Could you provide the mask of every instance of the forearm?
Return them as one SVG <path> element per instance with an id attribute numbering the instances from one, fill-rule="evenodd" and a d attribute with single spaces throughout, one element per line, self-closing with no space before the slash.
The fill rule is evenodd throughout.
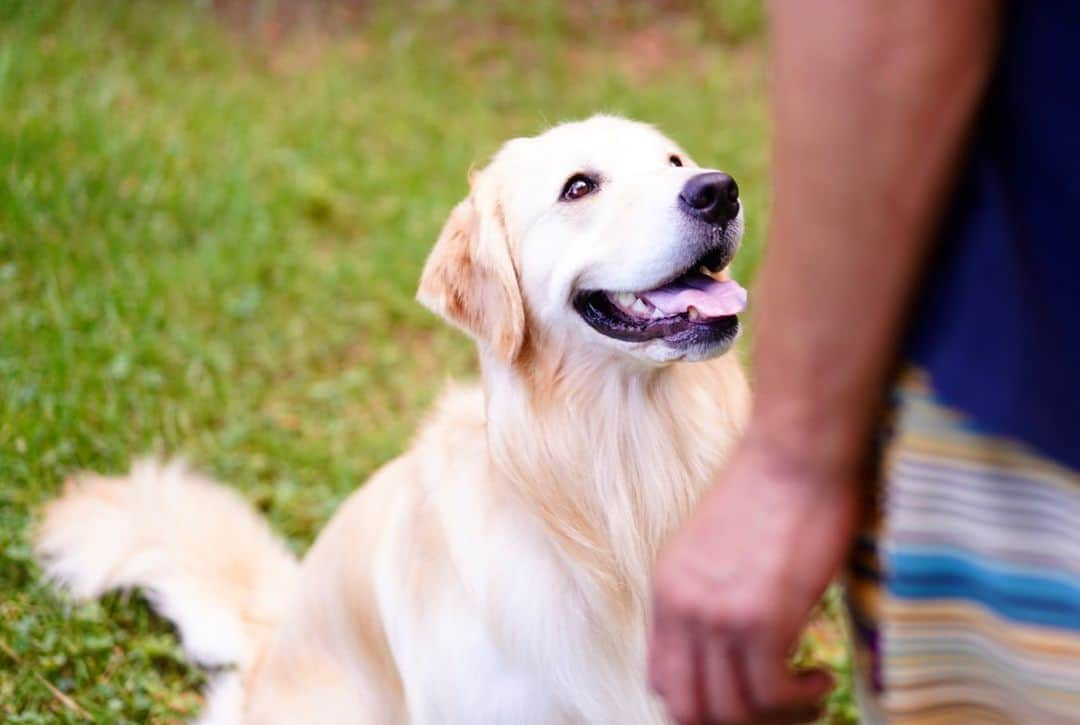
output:
<path id="1" fill-rule="evenodd" d="M 991 0 L 817 0 L 813 3 L 775 0 L 771 6 L 773 32 L 771 70 L 774 114 L 774 205 L 769 247 L 757 290 L 756 403 L 750 430 L 754 436 L 777 440 L 841 466 L 857 465 L 895 355 L 907 310 L 975 110 L 991 67 L 996 35 L 997 4 Z"/>

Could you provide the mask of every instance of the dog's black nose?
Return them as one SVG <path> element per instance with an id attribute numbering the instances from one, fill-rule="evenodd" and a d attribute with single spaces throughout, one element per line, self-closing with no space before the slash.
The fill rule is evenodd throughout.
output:
<path id="1" fill-rule="evenodd" d="M 735 218 L 739 212 L 738 187 L 732 176 L 718 172 L 708 172 L 691 177 L 686 183 L 679 195 L 681 203 L 687 213 L 710 224 L 723 224 Z"/>

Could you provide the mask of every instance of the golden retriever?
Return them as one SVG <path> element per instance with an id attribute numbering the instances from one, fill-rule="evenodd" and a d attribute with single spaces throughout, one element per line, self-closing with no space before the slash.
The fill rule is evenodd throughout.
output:
<path id="1" fill-rule="evenodd" d="M 719 466 L 748 413 L 749 389 L 732 347 L 746 294 L 725 272 L 742 236 L 743 217 L 735 183 L 727 174 L 698 168 L 676 144 L 648 125 L 599 115 L 507 143 L 484 170 L 472 175 L 470 195 L 453 210 L 427 261 L 417 299 L 476 339 L 483 372 L 480 385 L 452 386 L 441 398 L 406 452 L 380 470 L 342 505 L 302 562 L 297 562 L 239 495 L 176 464 L 142 462 L 123 477 L 79 476 L 46 508 L 36 541 L 48 575 L 82 597 L 119 587 L 142 587 L 158 611 L 175 623 L 189 656 L 207 665 L 234 665 L 214 681 L 203 719 L 215 723 L 643 724 L 667 721 L 645 682 L 649 569 L 665 537 L 682 521 Z"/>

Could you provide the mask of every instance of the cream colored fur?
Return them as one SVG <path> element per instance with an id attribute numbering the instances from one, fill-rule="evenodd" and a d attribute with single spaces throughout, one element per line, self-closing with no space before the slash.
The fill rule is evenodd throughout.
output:
<path id="1" fill-rule="evenodd" d="M 37 542 L 49 575 L 84 597 L 118 587 L 143 587 L 161 613 L 176 622 L 186 649 L 199 661 L 238 665 L 212 688 L 205 719 L 215 723 L 664 723 L 663 712 L 646 688 L 644 671 L 649 569 L 662 541 L 684 517 L 720 464 L 748 411 L 748 390 L 740 366 L 732 354 L 692 363 L 658 344 L 627 344 L 604 338 L 580 321 L 568 303 L 576 283 L 644 284 L 663 273 L 682 243 L 666 210 L 691 168 L 670 170 L 665 160 L 678 147 L 651 128 L 619 119 L 600 117 L 511 143 L 473 181 L 473 192 L 452 214 L 424 270 L 419 298 L 476 338 L 482 362 L 482 385 L 452 386 L 441 398 L 407 451 L 378 472 L 343 504 L 299 566 L 239 497 L 175 464 L 140 463 L 125 477 L 80 476 L 45 511 Z M 563 179 L 588 164 L 613 181 L 590 206 L 552 207 Z"/>

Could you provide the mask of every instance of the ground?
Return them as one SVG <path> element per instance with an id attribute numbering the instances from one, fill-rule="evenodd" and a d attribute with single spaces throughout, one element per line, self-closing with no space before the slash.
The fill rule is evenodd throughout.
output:
<path id="1" fill-rule="evenodd" d="M 475 373 L 471 347 L 412 301 L 420 265 L 450 207 L 466 192 L 466 174 L 507 138 L 602 110 L 657 123 L 701 161 L 733 172 L 743 192 L 750 227 L 735 277 L 751 282 L 764 235 L 767 129 L 757 3 L 740 0 L 616 3 L 418 1 L 406 12 L 386 3 L 352 2 L 328 21 L 294 29 L 278 17 L 243 17 L 207 2 L 144 3 L 0 0 L 0 592 L 0 718 L 7 722 L 171 722 L 198 712 L 203 674 L 186 663 L 169 626 L 154 617 L 137 595 L 117 595 L 93 604 L 72 602 L 43 585 L 28 542 L 36 512 L 73 470 L 123 471 L 138 454 L 182 455 L 245 493 L 300 553 L 341 500 L 376 467 L 402 449 L 421 413 L 447 377 Z M 835 723 L 851 720 L 845 658 L 835 625 L 824 619 L 807 650 L 837 667 L 842 683 L 829 716 Z"/>

